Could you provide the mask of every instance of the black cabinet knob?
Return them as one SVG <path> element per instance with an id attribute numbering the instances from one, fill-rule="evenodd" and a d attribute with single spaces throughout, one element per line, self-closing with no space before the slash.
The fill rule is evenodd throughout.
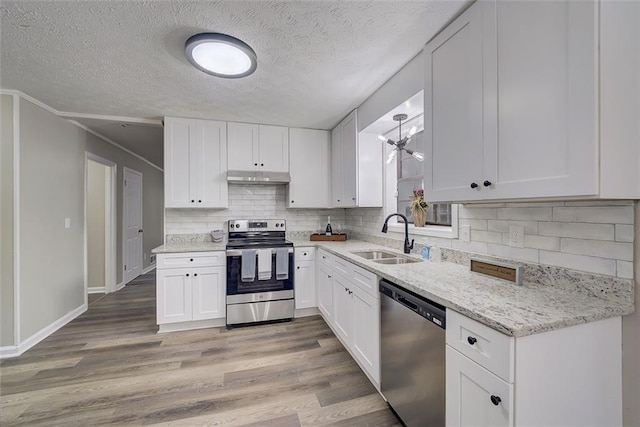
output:
<path id="1" fill-rule="evenodd" d="M 203 201 L 199 200 L 198 199 L 198 203 L 201 203 Z"/>
<path id="2" fill-rule="evenodd" d="M 490 398 L 492 403 L 497 406 L 498 405 L 501 403 L 501 399 L 500 397 L 492 394 Z"/>
<path id="3" fill-rule="evenodd" d="M 490 181 L 486 180 L 483 183 L 484 187 L 488 187 L 492 185 L 492 183 Z"/>
<path id="4" fill-rule="evenodd" d="M 477 341 L 478 340 L 474 337 L 470 336 L 467 338 L 467 342 L 471 345 L 474 345 Z"/>
<path id="5" fill-rule="evenodd" d="M 299 270 L 300 268 L 300 266 L 295 267 Z"/>
<path id="6" fill-rule="evenodd" d="M 294 203 L 294 200 L 291 200 L 291 203 Z"/>
<path id="7" fill-rule="evenodd" d="M 306 251 L 305 253 L 303 253 L 304 256 L 308 256 L 307 255 Z"/>
<path id="8" fill-rule="evenodd" d="M 474 182 L 473 181 L 470 185 L 471 188 L 474 189 L 478 187 L 478 184 Z"/>
<path id="9" fill-rule="evenodd" d="M 189 274 L 187 272 L 186 277 L 189 277 Z"/>
<path id="10" fill-rule="evenodd" d="M 191 200 L 191 203 L 195 203 L 195 200 Z"/>
<path id="11" fill-rule="evenodd" d="M 191 262 L 193 262 L 193 259 L 190 259 Z"/>
<path id="12" fill-rule="evenodd" d="M 263 162 L 262 164 L 261 162 L 261 166 L 264 166 Z"/>
<path id="13" fill-rule="evenodd" d="M 196 274 L 195 272 L 194 277 L 197 277 L 197 273 Z"/>
<path id="14" fill-rule="evenodd" d="M 254 163 L 254 166 L 258 166 L 258 163 Z"/>

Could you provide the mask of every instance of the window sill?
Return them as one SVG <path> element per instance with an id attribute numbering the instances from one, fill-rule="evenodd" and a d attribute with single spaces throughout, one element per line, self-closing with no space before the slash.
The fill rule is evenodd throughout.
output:
<path id="1" fill-rule="evenodd" d="M 428 225 L 424 227 L 416 227 L 412 224 L 409 224 L 409 234 L 414 235 L 434 237 L 449 239 L 454 239 L 458 238 L 457 227 L 449 227 Z M 401 223 L 388 224 L 388 231 L 391 232 L 404 234 L 405 225 Z"/>

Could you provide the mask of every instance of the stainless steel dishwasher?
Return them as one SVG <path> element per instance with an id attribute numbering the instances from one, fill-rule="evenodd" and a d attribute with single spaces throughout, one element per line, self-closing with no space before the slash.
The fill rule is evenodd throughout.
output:
<path id="1" fill-rule="evenodd" d="M 409 292 L 383 279 L 379 284 L 381 296 L 381 391 L 391 407 L 407 427 L 424 426 L 434 427 L 445 426 L 445 343 L 446 311 L 445 307 Z"/>

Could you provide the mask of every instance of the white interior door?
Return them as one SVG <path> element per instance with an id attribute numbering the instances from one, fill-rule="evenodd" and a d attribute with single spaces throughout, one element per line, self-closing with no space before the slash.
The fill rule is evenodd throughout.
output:
<path id="1" fill-rule="evenodd" d="M 142 270 L 143 253 L 142 210 L 142 174 L 133 170 L 125 168 L 123 172 L 124 178 L 123 216 L 124 244 L 123 258 L 124 268 L 123 282 L 126 284 L 141 274 Z"/>

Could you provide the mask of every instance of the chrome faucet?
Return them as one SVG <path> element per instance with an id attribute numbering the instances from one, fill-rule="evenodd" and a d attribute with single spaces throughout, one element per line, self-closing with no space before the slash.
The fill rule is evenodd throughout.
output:
<path id="1" fill-rule="evenodd" d="M 414 246 L 414 239 L 411 240 L 411 243 L 409 243 L 408 228 L 408 222 L 407 217 L 402 214 L 398 213 L 395 213 L 388 215 L 384 222 L 381 232 L 387 233 L 388 227 L 388 220 L 393 216 L 399 216 L 404 220 L 405 228 L 404 252 L 404 253 L 409 254 L 411 250 Z"/>

